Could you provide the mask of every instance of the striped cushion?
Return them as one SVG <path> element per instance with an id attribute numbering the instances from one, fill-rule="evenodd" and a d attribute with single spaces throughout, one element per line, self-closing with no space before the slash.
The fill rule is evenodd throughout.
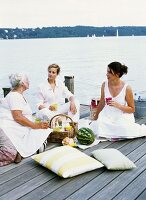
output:
<path id="1" fill-rule="evenodd" d="M 103 167 L 103 164 L 93 158 L 92 158 L 76 149 L 72 147 L 66 146 L 60 146 L 62 147 L 57 147 L 51 150 L 49 150 L 40 154 L 32 156 L 32 160 L 33 159 L 40 164 L 45 167 L 52 171 L 58 175 L 64 178 L 72 177 L 73 176 L 89 171 L 102 167 Z"/>

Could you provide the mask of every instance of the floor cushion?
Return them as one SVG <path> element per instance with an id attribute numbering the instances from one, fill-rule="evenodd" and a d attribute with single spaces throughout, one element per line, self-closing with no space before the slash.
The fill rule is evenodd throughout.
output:
<path id="1" fill-rule="evenodd" d="M 52 171 L 58 175 L 64 178 L 71 177 L 76 175 L 81 174 L 88 171 L 94 170 L 98 168 L 103 167 L 103 164 L 102 164 L 98 161 L 75 148 L 68 146 L 60 146 L 62 147 L 57 147 L 53 149 L 47 151 L 37 155 L 32 156 L 32 160 L 33 159 L 40 164 L 45 167 Z"/>

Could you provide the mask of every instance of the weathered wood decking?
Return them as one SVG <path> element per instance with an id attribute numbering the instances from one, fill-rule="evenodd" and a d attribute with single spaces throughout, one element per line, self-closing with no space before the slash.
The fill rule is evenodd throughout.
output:
<path id="1" fill-rule="evenodd" d="M 119 200 L 123 200 L 125 199 L 130 200 L 139 199 L 137 200 L 146 199 L 146 138 L 139 138 L 141 139 L 128 140 L 117 142 L 110 142 L 108 141 L 100 143 L 97 145 L 84 151 L 86 154 L 90 155 L 93 150 L 101 148 L 114 148 L 118 149 L 125 155 L 129 158 L 136 164 L 137 168 L 127 171 L 109 171 L 105 168 L 101 168 L 78 176 L 71 178 L 65 179 L 61 178 L 50 171 L 37 164 L 30 158 L 25 159 L 19 164 L 14 164 L 3 167 L 0 168 L 0 200 L 28 199 L 32 200 L 33 199 L 37 200 L 40 199 L 49 200 L 76 199 L 83 200 L 90 199 L 95 200 L 99 199 L 104 200 L 108 200 L 112 199 Z M 82 116 L 86 116 L 89 110 L 89 106 L 82 106 Z M 141 124 L 146 122 L 146 118 L 141 119 L 137 119 L 137 122 Z M 50 144 L 48 148 L 53 148 L 56 144 Z"/>

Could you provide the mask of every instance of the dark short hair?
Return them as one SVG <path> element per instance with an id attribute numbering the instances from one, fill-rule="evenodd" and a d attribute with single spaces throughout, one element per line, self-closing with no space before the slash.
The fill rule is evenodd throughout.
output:
<path id="1" fill-rule="evenodd" d="M 121 77 L 124 75 L 122 74 L 127 74 L 128 72 L 128 67 L 124 65 L 119 62 L 113 62 L 109 64 L 108 67 L 112 73 L 120 75 L 118 76 Z"/>
<path id="2" fill-rule="evenodd" d="M 56 64 L 52 64 L 48 66 L 48 70 L 50 70 L 52 68 L 56 68 L 57 70 L 57 76 L 60 72 L 60 66 Z"/>

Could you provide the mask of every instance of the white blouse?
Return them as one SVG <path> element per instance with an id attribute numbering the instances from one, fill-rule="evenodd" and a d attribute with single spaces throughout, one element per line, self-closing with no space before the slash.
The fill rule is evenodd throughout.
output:
<path id="1" fill-rule="evenodd" d="M 35 153 L 42 145 L 44 141 L 45 141 L 52 130 L 48 128 L 49 129 L 31 129 L 30 127 L 24 126 L 16 122 L 13 117 L 11 111 L 14 110 L 21 110 L 23 115 L 30 120 L 34 120 L 32 118 L 32 112 L 30 107 L 28 103 L 20 93 L 16 92 L 10 92 L 2 101 L 0 105 L 0 127 L 4 132 L 6 134 L 22 157 L 26 157 L 31 155 Z"/>
<path id="2" fill-rule="evenodd" d="M 37 97 L 37 107 L 41 106 L 39 105 L 43 105 L 47 107 L 48 107 L 52 104 L 55 103 L 59 104 L 63 104 L 65 102 L 64 99 L 66 98 L 70 99 L 69 98 L 74 95 L 68 90 L 68 89 L 62 81 L 56 80 L 56 85 L 54 90 L 52 89 L 50 83 L 49 85 L 48 80 L 46 80 L 46 81 L 40 84 L 38 88 Z"/>

